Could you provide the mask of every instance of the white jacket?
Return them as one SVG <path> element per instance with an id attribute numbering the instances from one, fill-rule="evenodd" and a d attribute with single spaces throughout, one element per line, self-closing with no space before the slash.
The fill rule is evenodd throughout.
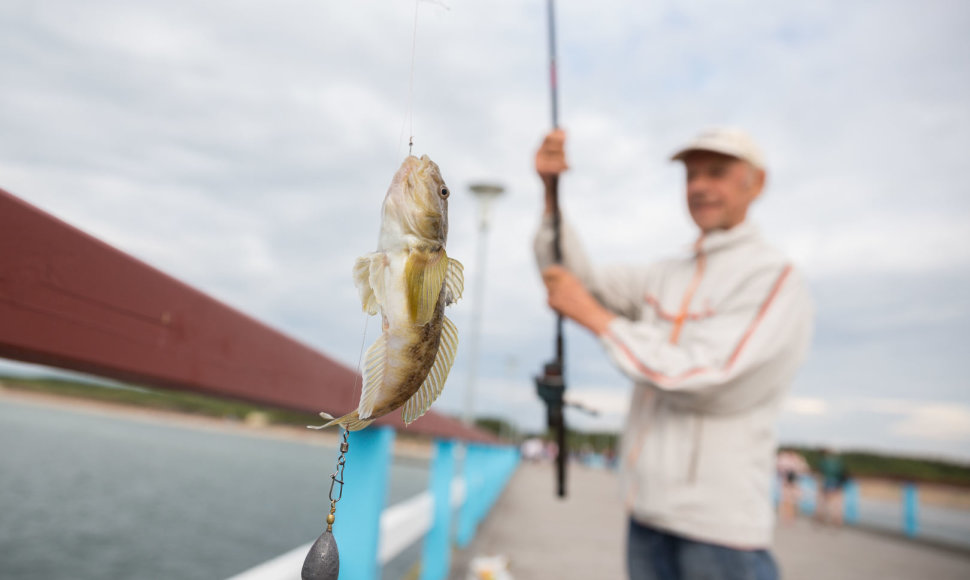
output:
<path id="1" fill-rule="evenodd" d="M 592 268 L 577 237 L 564 221 L 562 231 L 564 266 L 577 275 L 602 304 L 618 315 L 600 339 L 611 360 L 636 383 L 620 452 L 625 499 L 634 520 L 693 539 L 738 548 L 761 548 L 770 545 L 774 517 L 771 500 L 776 443 L 775 424 L 784 395 L 808 349 L 812 333 L 813 307 L 807 286 L 783 255 L 769 246 L 749 223 L 700 237 L 690 255 L 645 267 Z M 546 217 L 536 237 L 535 250 L 540 269 L 552 264 L 552 220 Z"/>

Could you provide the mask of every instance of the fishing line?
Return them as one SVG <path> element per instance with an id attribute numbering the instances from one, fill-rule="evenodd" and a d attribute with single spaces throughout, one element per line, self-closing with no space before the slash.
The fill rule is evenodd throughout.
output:
<path id="1" fill-rule="evenodd" d="M 415 0 L 411 48 L 411 52 L 406 111 L 405 118 L 402 124 L 399 140 L 399 144 L 404 142 L 405 127 L 407 128 L 409 137 L 408 142 L 408 155 L 412 155 L 414 142 L 413 117 L 413 103 L 414 79 L 416 56 L 416 43 L 418 27 L 418 22 L 419 6 L 422 1 L 433 4 L 445 10 L 450 10 L 450 6 L 442 0 Z"/>
<path id="2" fill-rule="evenodd" d="M 361 365 L 364 349 L 366 342 L 367 329 L 371 315 L 365 312 L 363 315 L 364 319 L 361 342 L 352 390 L 355 399 L 359 398 L 360 394 L 357 390 L 358 386 L 358 380 L 362 378 Z M 360 386 L 362 387 L 362 382 Z"/>
<path id="3" fill-rule="evenodd" d="M 417 32 L 418 24 L 418 11 L 420 0 L 415 0 L 413 28 L 412 33 L 411 54 L 406 111 L 405 119 L 402 125 L 399 142 L 403 141 L 405 126 L 409 128 L 408 155 L 412 155 L 414 137 L 413 126 L 413 95 Z"/>

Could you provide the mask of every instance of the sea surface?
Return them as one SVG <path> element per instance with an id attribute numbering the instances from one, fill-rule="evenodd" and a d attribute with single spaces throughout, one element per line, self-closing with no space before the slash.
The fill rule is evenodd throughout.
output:
<path id="1" fill-rule="evenodd" d="M 161 422 L 139 418 L 45 406 L 0 397 L 0 578 L 5 580 L 224 579 L 315 539 L 323 530 L 328 509 L 327 491 L 337 453 L 334 447 Z M 398 457 L 391 468 L 388 506 L 426 490 L 428 461 Z M 384 579 L 401 578 L 415 563 L 421 550 L 414 545 L 384 567 Z"/>

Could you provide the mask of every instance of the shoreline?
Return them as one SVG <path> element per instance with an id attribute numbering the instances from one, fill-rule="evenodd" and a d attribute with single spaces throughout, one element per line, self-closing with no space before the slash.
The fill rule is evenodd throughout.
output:
<path id="1" fill-rule="evenodd" d="M 61 395 L 25 391 L 8 387 L 0 380 L 0 402 L 8 401 L 23 404 L 165 425 L 233 435 L 272 439 L 312 445 L 338 447 L 340 438 L 338 430 L 318 431 L 291 425 L 261 424 L 257 421 L 231 420 L 207 415 L 195 414 Z M 433 446 L 431 442 L 398 433 L 394 441 L 394 457 L 427 460 L 431 458 Z"/>

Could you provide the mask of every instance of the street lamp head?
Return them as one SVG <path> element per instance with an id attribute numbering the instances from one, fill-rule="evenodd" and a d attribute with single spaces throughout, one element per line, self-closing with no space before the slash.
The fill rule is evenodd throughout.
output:
<path id="1" fill-rule="evenodd" d="M 496 198 L 504 192 L 504 188 L 501 184 L 480 182 L 471 184 L 469 187 L 473 194 L 482 199 L 488 200 Z"/>

